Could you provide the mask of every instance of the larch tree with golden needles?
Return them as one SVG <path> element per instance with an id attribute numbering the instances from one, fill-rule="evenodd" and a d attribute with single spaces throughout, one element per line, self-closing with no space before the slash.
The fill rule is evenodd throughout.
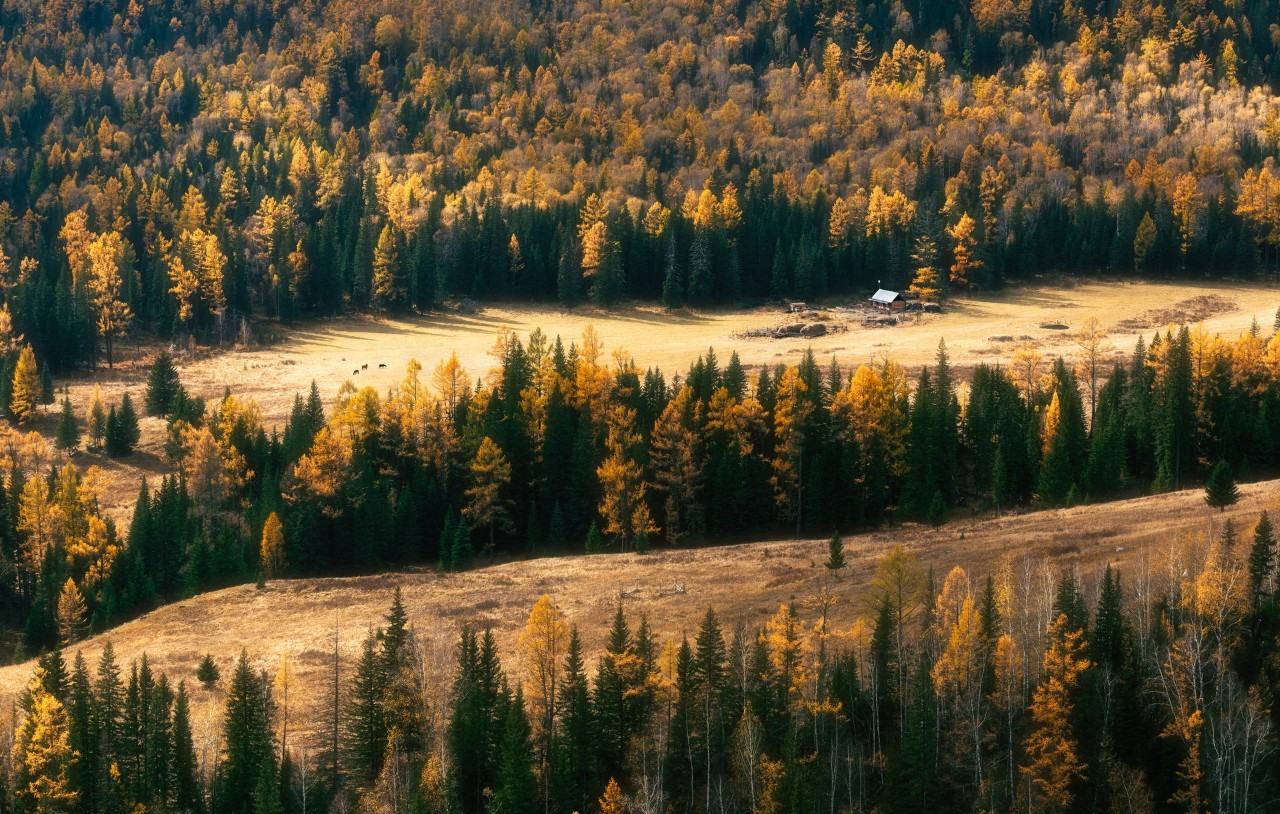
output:
<path id="1" fill-rule="evenodd" d="M 88 246 L 89 277 L 88 284 L 90 306 L 93 312 L 98 332 L 104 341 L 109 369 L 113 365 L 114 341 L 125 334 L 133 319 L 132 310 L 123 298 L 121 269 L 125 260 L 125 245 L 119 233 L 109 232 L 95 238 Z"/>
<path id="2" fill-rule="evenodd" d="M 1026 786 L 1027 803 L 1031 810 L 1045 812 L 1065 812 L 1072 804 L 1072 784 L 1084 777 L 1086 766 L 1079 753 L 1072 730 L 1073 699 L 1081 674 L 1091 666 L 1084 654 L 1083 631 L 1070 629 L 1066 614 L 1060 614 L 1050 625 L 1048 631 L 1049 645 L 1042 662 L 1043 677 L 1033 694 L 1030 709 L 1032 730 L 1025 740 L 1026 760 L 1021 770 Z"/>
<path id="3" fill-rule="evenodd" d="M 789 366 L 783 374 L 779 384 L 774 414 L 774 428 L 777 442 L 772 463 L 773 474 L 771 479 L 777 503 L 786 515 L 795 518 L 795 533 L 798 538 L 802 528 L 804 454 L 808 440 L 809 420 L 814 408 L 808 397 L 808 387 L 795 366 Z"/>
<path id="4" fill-rule="evenodd" d="M 21 352 L 14 370 L 10 400 L 10 412 L 19 423 L 24 423 L 35 415 L 39 405 L 42 388 L 39 370 L 34 353 L 30 346 L 26 344 Z"/>
<path id="5" fill-rule="evenodd" d="M 536 602 L 519 637 L 519 648 L 525 671 L 524 688 L 526 701 L 538 755 L 539 774 L 546 778 L 551 770 L 556 732 L 557 711 L 561 708 L 558 694 L 560 687 L 560 671 L 570 638 L 569 627 L 562 612 L 548 595 L 543 595 Z M 544 808 L 550 805 L 551 784 L 543 783 Z"/>
<path id="6" fill-rule="evenodd" d="M 911 259 L 914 267 L 914 276 L 906 291 L 924 301 L 936 301 L 942 292 L 941 272 L 938 266 L 939 251 L 936 240 L 932 234 L 923 232 L 915 238 Z"/>
<path id="7" fill-rule="evenodd" d="M 981 268 L 981 263 L 977 256 L 976 223 L 966 212 L 955 225 L 948 227 L 947 232 L 954 242 L 953 251 L 953 261 L 950 267 L 950 284 L 958 288 L 969 288 L 974 284 L 977 271 Z"/>
<path id="8" fill-rule="evenodd" d="M 78 795 L 71 786 L 67 773 L 79 755 L 71 746 L 68 716 L 63 704 L 45 689 L 45 668 L 37 667 L 28 686 L 28 709 L 26 717 L 17 732 L 12 749 L 12 787 L 14 795 L 28 810 L 42 814 L 60 814 L 71 811 L 78 801 Z"/>
<path id="9" fill-rule="evenodd" d="M 68 577 L 59 594 L 56 616 L 60 646 L 67 647 L 84 638 L 88 630 L 87 610 L 83 596 L 72 579 Z"/>
<path id="10" fill-rule="evenodd" d="M 635 458 L 635 450 L 641 442 L 641 436 L 635 429 L 635 411 L 616 403 L 610 410 L 608 416 L 608 433 L 606 439 L 606 456 L 597 469 L 602 491 L 599 512 L 604 522 L 604 532 L 615 537 L 620 543 L 623 550 L 636 535 L 657 532 L 646 502 L 647 487 L 643 478 L 643 470 Z"/>
<path id="11" fill-rule="evenodd" d="M 600 814 L 625 814 L 628 810 L 627 802 L 616 780 L 610 777 L 603 796 L 598 801 Z"/>
<path id="12" fill-rule="evenodd" d="M 1089 384 L 1090 406 L 1090 427 L 1092 427 L 1096 409 L 1098 379 L 1103 373 L 1109 354 L 1115 349 L 1108 333 L 1096 316 L 1090 316 L 1083 321 L 1073 336 L 1073 341 L 1080 350 L 1080 362 L 1079 366 L 1082 376 Z"/>
<path id="13" fill-rule="evenodd" d="M 695 406 L 691 388 L 686 385 L 668 404 L 654 427 L 651 439 L 651 456 L 655 485 L 665 494 L 664 515 L 667 540 L 674 543 L 688 534 L 698 534 L 703 530 L 702 508 L 698 500 L 698 491 L 703 472 L 699 434 L 689 424 Z"/>
<path id="14" fill-rule="evenodd" d="M 285 566 L 285 542 L 282 525 L 276 512 L 270 512 L 264 524 L 260 545 L 260 561 L 263 579 L 272 579 L 281 573 Z"/>
<path id="15" fill-rule="evenodd" d="M 467 518 L 472 529 L 488 526 L 490 548 L 494 545 L 496 529 L 500 527 L 505 531 L 511 528 L 509 513 L 510 501 L 503 499 L 502 492 L 511 479 L 511 468 L 502 451 L 494 441 L 486 436 L 482 441 L 470 466 L 471 484 L 465 491 L 466 503 L 461 513 Z"/>

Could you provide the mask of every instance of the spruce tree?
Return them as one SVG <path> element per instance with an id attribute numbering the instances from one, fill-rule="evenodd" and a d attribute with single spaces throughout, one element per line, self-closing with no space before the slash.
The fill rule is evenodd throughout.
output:
<path id="1" fill-rule="evenodd" d="M 846 567 L 846 562 L 844 554 L 844 545 L 843 540 L 839 532 L 834 532 L 828 542 L 828 558 L 825 564 L 826 568 L 830 570 L 835 571 Z"/>
<path id="2" fill-rule="evenodd" d="M 679 265 L 677 260 L 676 241 L 674 229 L 670 229 L 671 234 L 667 246 L 665 257 L 665 269 L 661 292 L 661 300 L 663 305 L 670 309 L 679 308 L 683 303 L 683 292 Z"/>
<path id="3" fill-rule="evenodd" d="M 585 811 L 590 802 L 591 784 L 595 759 L 595 736 L 590 698 L 590 691 L 578 629 L 576 625 L 571 628 L 564 664 L 563 680 L 558 701 L 560 721 L 559 739 L 555 765 L 555 786 L 559 793 L 559 809 L 567 811 Z"/>
<path id="4" fill-rule="evenodd" d="M 379 631 L 370 630 L 362 643 L 361 653 L 346 693 L 346 705 L 343 711 L 343 767 L 357 787 L 369 787 L 377 777 L 382 768 L 389 727 L 384 715 L 383 700 L 386 689 L 385 665 L 378 652 Z"/>
<path id="5" fill-rule="evenodd" d="M 211 654 L 206 654 L 202 659 L 197 668 L 196 677 L 207 690 L 217 684 L 220 678 L 220 673 L 215 661 Z"/>
<path id="6" fill-rule="evenodd" d="M 55 403 L 55 391 L 52 376 L 47 365 L 41 366 L 40 381 L 40 395 L 39 402 L 43 407 Z"/>
<path id="7" fill-rule="evenodd" d="M 1224 512 L 1226 507 L 1237 504 L 1240 496 L 1230 465 L 1224 460 L 1220 460 L 1215 466 L 1211 472 L 1205 487 L 1205 500 L 1208 505 Z"/>
<path id="8" fill-rule="evenodd" d="M 929 525 L 935 528 L 939 528 L 947 522 L 947 506 L 940 489 L 934 493 L 927 512 L 926 519 Z"/>
<path id="9" fill-rule="evenodd" d="M 146 415 L 164 418 L 169 414 L 174 401 L 182 387 L 178 373 L 168 352 L 163 349 L 156 357 L 150 367 L 146 386 L 145 403 Z"/>
<path id="10" fill-rule="evenodd" d="M 1248 565 L 1250 580 L 1250 596 L 1255 607 L 1259 605 L 1263 597 L 1271 594 L 1274 590 L 1274 582 L 1277 548 L 1277 541 L 1273 525 L 1265 509 L 1259 517 L 1255 530 L 1248 560 Z"/>
<path id="11" fill-rule="evenodd" d="M 64 397 L 55 435 L 55 444 L 59 450 L 70 453 L 74 451 L 79 447 L 81 435 L 78 422 L 74 413 L 69 397 Z"/>
<path id="12" fill-rule="evenodd" d="M 499 811 L 505 814 L 535 814 L 539 808 L 538 782 L 534 772 L 530 724 L 525 710 L 522 691 L 518 687 L 515 697 L 508 707 L 504 728 L 494 797 Z"/>
<path id="13" fill-rule="evenodd" d="M 228 688 L 225 707 L 223 747 L 213 804 L 214 814 L 238 814 L 247 810 L 253 811 L 262 775 L 275 776 L 275 752 L 271 721 L 273 707 L 267 674 L 256 674 L 250 665 L 246 651 L 242 650 Z"/>
<path id="14" fill-rule="evenodd" d="M 600 530 L 595 521 L 593 521 L 586 536 L 585 543 L 585 550 L 587 554 L 599 554 L 603 549 L 603 538 Z"/>

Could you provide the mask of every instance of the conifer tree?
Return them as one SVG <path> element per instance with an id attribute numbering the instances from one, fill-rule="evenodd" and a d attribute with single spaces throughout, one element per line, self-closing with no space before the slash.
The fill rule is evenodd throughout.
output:
<path id="1" fill-rule="evenodd" d="M 627 810 L 626 801 L 616 780 L 610 777 L 604 793 L 599 799 L 598 803 L 600 814 L 626 814 Z"/>
<path id="2" fill-rule="evenodd" d="M 1214 467 L 1209 476 L 1205 489 L 1205 500 L 1208 505 L 1224 512 L 1226 507 L 1237 504 L 1240 496 L 1230 465 L 1224 460 L 1220 460 Z"/>
<path id="3" fill-rule="evenodd" d="M 590 801 L 589 797 L 595 760 L 595 738 L 589 687 L 581 641 L 577 627 L 572 626 L 565 655 L 563 677 L 557 712 L 560 720 L 560 737 L 555 755 L 555 785 L 560 797 L 560 807 L 564 810 L 585 810 Z"/>
<path id="4" fill-rule="evenodd" d="M 1262 597 L 1274 594 L 1276 565 L 1277 543 L 1274 527 L 1265 509 L 1260 515 L 1256 525 L 1248 559 L 1250 586 L 1250 596 L 1255 607 L 1260 604 Z"/>
<path id="5" fill-rule="evenodd" d="M 1072 787 L 1075 781 L 1085 775 L 1085 765 L 1081 759 L 1071 726 L 1074 707 L 1074 694 L 1082 672 L 1089 668 L 1090 662 L 1083 655 L 1083 632 L 1078 629 L 1071 630 L 1066 614 L 1061 614 L 1051 623 L 1048 633 L 1049 645 L 1043 660 L 1044 678 L 1033 694 L 1030 711 L 1033 728 L 1026 742 L 1027 762 L 1020 768 L 1031 789 L 1030 804 L 1035 811 L 1064 812 L 1071 806 L 1073 798 Z"/>
<path id="6" fill-rule="evenodd" d="M 530 725 L 524 707 L 522 691 L 517 687 L 514 699 L 508 705 L 501 746 L 501 752 L 494 798 L 501 811 L 513 814 L 535 814 L 538 810 L 538 783 L 534 773 Z"/>
<path id="7" fill-rule="evenodd" d="M 34 353 L 29 345 L 25 345 L 21 351 L 13 374 L 12 389 L 10 394 L 9 411 L 19 423 L 24 423 L 35 415 L 41 400 L 41 387 L 40 376 Z"/>
<path id="8" fill-rule="evenodd" d="M 87 416 L 90 442 L 89 443 L 91 449 L 100 449 L 104 446 L 108 416 L 104 404 L 100 387 L 96 384 L 91 393 Z"/>
<path id="9" fill-rule="evenodd" d="M 57 604 L 57 618 L 59 642 L 62 646 L 66 647 L 84 638 L 88 631 L 88 615 L 83 596 L 72 579 L 68 577 L 61 590 Z"/>
<path id="10" fill-rule="evenodd" d="M 279 575 L 285 569 L 285 543 L 282 526 L 278 516 L 275 512 L 271 512 L 264 524 L 260 546 L 260 562 L 262 577 L 266 579 L 271 579 Z"/>
<path id="11" fill-rule="evenodd" d="M 146 415 L 165 418 L 170 412 L 174 402 L 182 388 L 178 373 L 168 352 L 162 349 L 156 356 L 149 369 L 145 398 Z"/>
<path id="12" fill-rule="evenodd" d="M 463 516 L 467 518 L 472 529 L 488 526 L 489 548 L 495 545 L 495 532 L 498 528 L 507 533 L 513 528 L 509 516 L 510 501 L 502 497 L 502 491 L 511 479 L 512 467 L 495 441 L 486 436 L 481 442 L 470 468 L 472 482 L 466 493 L 467 502 L 462 511 Z"/>
<path id="13" fill-rule="evenodd" d="M 274 778 L 276 770 L 274 740 L 271 723 L 273 708 L 269 683 L 266 674 L 255 674 L 249 662 L 247 652 L 242 650 L 227 691 L 224 718 L 224 732 L 222 754 L 218 769 L 217 784 L 212 807 L 216 814 L 235 814 L 247 810 L 255 810 L 256 794 L 263 776 Z"/>
<path id="14" fill-rule="evenodd" d="M 935 528 L 939 528 L 947 522 L 947 506 L 940 490 L 934 492 L 934 494 L 929 506 L 926 519 L 930 526 Z"/>
<path id="15" fill-rule="evenodd" d="M 217 684 L 220 679 L 220 672 L 214 659 L 211 654 L 206 654 L 202 659 L 197 668 L 196 677 L 207 690 Z"/>
<path id="16" fill-rule="evenodd" d="M 383 664 L 378 651 L 378 631 L 370 630 L 362 643 L 361 652 L 346 694 L 347 701 L 343 713 L 343 763 L 345 771 L 357 787 L 369 789 L 382 770 L 385 748 L 387 743 L 388 725 L 384 713 L 383 700 L 386 689 L 386 677 Z"/>
<path id="17" fill-rule="evenodd" d="M 68 453 L 73 452 L 80 446 L 80 432 L 79 425 L 71 405 L 69 397 L 64 397 L 55 435 L 55 443 L 58 449 Z"/>
<path id="18" fill-rule="evenodd" d="M 41 366 L 40 379 L 40 392 L 39 403 L 43 406 L 47 406 L 55 403 L 55 396 L 53 380 L 47 365 Z"/>
<path id="19" fill-rule="evenodd" d="M 828 542 L 828 558 L 824 566 L 830 570 L 835 571 L 842 569 L 846 566 L 846 562 L 844 554 L 844 545 L 843 540 L 839 532 L 834 532 Z"/>
<path id="20" fill-rule="evenodd" d="M 28 687 L 26 716 L 16 734 L 12 752 L 13 768 L 12 788 L 16 800 L 34 812 L 53 814 L 71 811 L 80 796 L 71 786 L 68 774 L 77 755 L 71 747 L 68 717 L 63 704 L 46 690 L 44 670 L 37 668 Z"/>
<path id="21" fill-rule="evenodd" d="M 587 532 L 585 543 L 585 550 L 587 554 L 597 554 L 601 552 L 604 544 L 603 537 L 597 524 L 593 521 Z"/>

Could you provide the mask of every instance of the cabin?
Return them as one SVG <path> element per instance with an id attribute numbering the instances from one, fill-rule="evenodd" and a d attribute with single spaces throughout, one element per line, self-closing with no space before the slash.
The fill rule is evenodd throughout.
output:
<path id="1" fill-rule="evenodd" d="M 900 311 L 905 309 L 906 305 L 905 299 L 901 293 L 883 289 L 878 289 L 870 299 L 870 303 L 874 306 L 881 309 L 891 311 Z"/>
<path id="2" fill-rule="evenodd" d="M 789 301 L 787 304 L 787 312 L 792 314 L 797 313 L 801 313 L 809 310 L 806 302 L 798 301 Z"/>

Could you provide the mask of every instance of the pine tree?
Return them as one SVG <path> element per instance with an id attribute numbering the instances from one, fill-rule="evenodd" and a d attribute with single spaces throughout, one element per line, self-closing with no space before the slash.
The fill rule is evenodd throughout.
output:
<path id="1" fill-rule="evenodd" d="M 107 426 L 108 416 L 104 406 L 100 387 L 96 384 L 91 393 L 88 411 L 88 426 L 91 449 L 101 449 L 104 445 Z"/>
<path id="2" fill-rule="evenodd" d="M 1234 505 L 1238 502 L 1240 495 L 1230 465 L 1224 460 L 1220 460 L 1215 466 L 1211 472 L 1205 487 L 1205 500 L 1208 505 L 1223 511 L 1229 506 Z"/>
<path id="3" fill-rule="evenodd" d="M 13 375 L 9 407 L 10 412 L 19 423 L 24 423 L 35 415 L 41 399 L 41 387 L 40 376 L 34 353 L 29 345 L 25 345 L 20 354 Z"/>
<path id="4" fill-rule="evenodd" d="M 146 415 L 164 418 L 169 414 L 174 401 L 182 388 L 178 373 L 171 357 L 167 351 L 163 350 L 158 353 L 149 369 L 145 398 Z"/>
<path id="5" fill-rule="evenodd" d="M 107 417 L 105 437 L 106 453 L 112 457 L 125 457 L 131 455 L 140 439 L 140 429 L 130 395 L 126 392 L 123 396 L 118 410 L 113 406 Z"/>
<path id="6" fill-rule="evenodd" d="M 843 540 L 839 532 L 834 532 L 828 543 L 828 558 L 825 564 L 826 568 L 833 571 L 843 569 L 846 565 Z"/>
<path id="7" fill-rule="evenodd" d="M 532 755 L 531 730 L 524 706 L 522 691 L 517 689 L 515 698 L 508 706 L 504 729 L 494 798 L 499 810 L 507 814 L 535 814 L 538 810 L 538 783 L 534 771 Z"/>
<path id="8" fill-rule="evenodd" d="M 926 520 L 934 529 L 939 528 L 947 522 L 947 506 L 940 490 L 934 492 L 934 495 L 930 502 L 926 516 Z"/>
<path id="9" fill-rule="evenodd" d="M 74 451 L 80 446 L 80 432 L 79 425 L 72 407 L 69 397 L 64 397 L 55 435 L 55 443 L 58 449 L 69 453 Z"/>
<path id="10" fill-rule="evenodd" d="M 248 661 L 247 651 L 242 651 L 228 688 L 225 707 L 223 746 L 213 807 L 215 814 L 235 814 L 252 808 L 261 778 L 265 775 L 274 777 L 276 768 L 274 741 L 271 722 L 273 711 L 269 681 L 266 674 L 255 674 Z"/>
<path id="11" fill-rule="evenodd" d="M 1255 607 L 1260 604 L 1263 597 L 1270 595 L 1274 592 L 1277 546 L 1277 541 L 1273 525 L 1267 512 L 1263 511 L 1260 515 L 1255 529 L 1248 560 L 1248 565 L 1250 580 L 1250 595 Z"/>
<path id="12" fill-rule="evenodd" d="M 210 689 L 220 681 L 220 672 L 212 655 L 207 653 L 199 663 L 196 673 L 196 677 L 206 689 Z"/>
<path id="13" fill-rule="evenodd" d="M 662 304 L 669 309 L 679 308 L 683 303 L 683 289 L 679 265 L 677 259 L 676 240 L 673 228 L 668 241 L 665 257 L 665 270 L 662 284 L 661 295 Z"/>
<path id="14" fill-rule="evenodd" d="M 382 770 L 388 731 L 388 724 L 384 715 L 383 699 L 387 684 L 383 663 L 378 654 L 378 631 L 370 630 L 362 644 L 360 656 L 346 693 L 347 701 L 343 713 L 343 766 L 357 787 L 369 788 Z"/>
<path id="15" fill-rule="evenodd" d="M 40 405 L 45 406 L 51 405 L 55 403 L 55 394 L 52 376 L 47 365 L 41 367 L 40 380 L 40 396 L 39 401 Z"/>
<path id="16" fill-rule="evenodd" d="M 599 554 L 603 549 L 603 537 L 597 524 L 593 521 L 586 536 L 585 545 L 585 550 L 587 554 Z"/>

